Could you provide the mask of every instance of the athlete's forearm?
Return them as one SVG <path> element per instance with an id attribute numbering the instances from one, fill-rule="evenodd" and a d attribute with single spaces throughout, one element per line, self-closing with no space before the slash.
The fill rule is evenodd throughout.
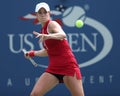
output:
<path id="1" fill-rule="evenodd" d="M 35 51 L 34 55 L 36 56 L 45 57 L 43 56 L 48 56 L 47 51 L 44 49 L 36 51 Z"/>
<path id="2" fill-rule="evenodd" d="M 33 34 L 36 35 L 36 38 L 40 38 L 40 40 L 41 42 L 48 39 L 52 39 L 63 40 L 65 37 L 66 39 L 66 34 L 63 32 L 59 32 L 47 34 L 41 34 L 37 32 L 33 31 Z"/>
<path id="3" fill-rule="evenodd" d="M 34 50 L 28 51 L 25 55 L 26 58 L 37 56 L 44 57 L 44 56 L 48 56 L 47 51 L 44 49 L 36 51 Z"/>
<path id="4" fill-rule="evenodd" d="M 65 33 L 61 33 L 59 32 L 57 33 L 50 34 L 46 37 L 49 39 L 54 39 L 61 40 L 65 38 L 66 38 L 66 34 Z"/>

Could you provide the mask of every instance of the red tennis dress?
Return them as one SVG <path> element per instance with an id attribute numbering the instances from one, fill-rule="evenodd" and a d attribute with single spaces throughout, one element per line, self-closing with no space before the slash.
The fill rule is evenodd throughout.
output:
<path id="1" fill-rule="evenodd" d="M 55 74 L 63 75 L 72 76 L 76 75 L 77 79 L 82 79 L 81 73 L 78 65 L 74 55 L 73 54 L 71 49 L 69 45 L 67 40 L 66 39 L 62 40 L 48 39 L 49 40 L 45 40 L 43 43 L 44 48 L 47 50 L 50 63 L 49 64 L 47 70 L 46 68 L 46 72 L 52 73 Z M 51 20 L 48 20 L 42 29 L 42 34 L 49 34 L 47 28 L 50 21 Z"/>

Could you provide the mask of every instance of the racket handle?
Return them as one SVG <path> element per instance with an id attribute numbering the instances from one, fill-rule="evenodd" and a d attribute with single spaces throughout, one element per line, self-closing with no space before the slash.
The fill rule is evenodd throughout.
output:
<path id="1" fill-rule="evenodd" d="M 29 50 L 29 54 L 25 49 L 22 49 L 23 52 L 26 56 L 33 57 L 35 56 L 35 51 L 34 50 L 30 51 Z"/>
<path id="2" fill-rule="evenodd" d="M 36 67 L 39 65 L 30 57 L 28 58 L 32 64 Z M 27 52 L 25 49 L 22 49 L 23 52 L 26 56 Z"/>
<path id="3" fill-rule="evenodd" d="M 28 52 L 24 49 L 22 49 L 23 53 L 26 54 Z"/>

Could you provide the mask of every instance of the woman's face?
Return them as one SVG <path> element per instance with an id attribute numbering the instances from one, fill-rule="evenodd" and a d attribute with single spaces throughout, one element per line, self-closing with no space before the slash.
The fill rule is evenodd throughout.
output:
<path id="1" fill-rule="evenodd" d="M 38 22 L 44 23 L 48 20 L 50 19 L 50 12 L 48 12 L 43 8 L 41 8 L 37 13 L 36 15 L 38 20 L 40 21 Z"/>

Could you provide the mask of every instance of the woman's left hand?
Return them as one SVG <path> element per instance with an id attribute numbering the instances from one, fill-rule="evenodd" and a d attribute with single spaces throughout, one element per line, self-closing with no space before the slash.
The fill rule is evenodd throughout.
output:
<path id="1" fill-rule="evenodd" d="M 36 35 L 36 38 L 40 38 L 39 42 L 43 42 L 43 41 L 48 39 L 48 35 L 46 34 L 41 34 L 37 32 L 33 31 L 33 34 Z"/>

